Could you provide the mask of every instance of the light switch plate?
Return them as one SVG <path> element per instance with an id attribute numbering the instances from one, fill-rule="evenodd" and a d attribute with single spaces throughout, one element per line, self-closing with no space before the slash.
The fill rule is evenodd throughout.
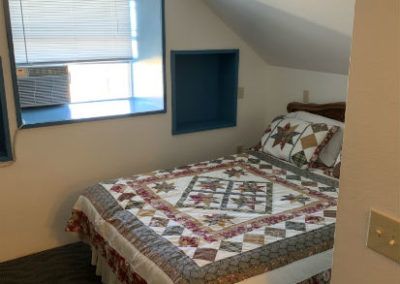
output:
<path id="1" fill-rule="evenodd" d="M 391 259 L 400 264 L 400 220 L 395 220 L 397 219 L 391 217 L 372 209 L 370 215 L 370 219 L 368 237 L 367 246 L 371 249 Z"/>

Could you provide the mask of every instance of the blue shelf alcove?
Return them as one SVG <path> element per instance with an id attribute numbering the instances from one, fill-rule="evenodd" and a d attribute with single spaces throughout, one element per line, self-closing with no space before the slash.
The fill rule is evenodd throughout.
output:
<path id="1" fill-rule="evenodd" d="M 237 110 L 237 100 L 239 57 L 239 50 L 211 50 L 189 51 L 172 51 L 171 57 L 172 77 L 172 95 L 173 127 L 172 131 L 174 135 L 179 134 L 236 126 Z"/>

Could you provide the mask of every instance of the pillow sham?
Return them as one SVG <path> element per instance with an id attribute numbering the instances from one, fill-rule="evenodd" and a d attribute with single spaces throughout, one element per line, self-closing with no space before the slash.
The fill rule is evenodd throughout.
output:
<path id="1" fill-rule="evenodd" d="M 273 120 L 270 126 L 266 131 L 261 141 L 261 150 L 274 156 L 292 163 L 298 167 L 304 169 L 312 166 L 317 160 L 321 151 L 337 131 L 339 127 L 320 123 L 311 123 L 300 120 L 281 116 Z"/>
<path id="2" fill-rule="evenodd" d="M 338 130 L 326 146 L 322 149 L 318 159 L 321 163 L 328 167 L 335 167 L 335 162 L 339 155 L 342 147 L 343 139 L 344 128 L 345 124 L 342 122 L 322 116 L 302 111 L 290 113 L 284 116 L 288 118 L 293 118 L 313 123 L 324 123 L 330 125 L 338 126 Z"/>

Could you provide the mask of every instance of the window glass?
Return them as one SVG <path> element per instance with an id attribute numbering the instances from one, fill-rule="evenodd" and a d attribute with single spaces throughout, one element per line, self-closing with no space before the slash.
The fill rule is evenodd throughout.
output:
<path id="1" fill-rule="evenodd" d="M 11 32 L 19 100 L 22 111 L 34 107 L 52 106 L 114 100 L 143 98 L 157 100 L 157 106 L 164 99 L 163 0 L 26 0 L 25 0 L 8 0 L 8 15 Z"/>

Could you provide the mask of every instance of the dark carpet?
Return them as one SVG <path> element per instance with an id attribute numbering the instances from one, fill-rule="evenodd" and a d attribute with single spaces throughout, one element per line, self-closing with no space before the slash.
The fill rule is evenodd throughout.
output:
<path id="1" fill-rule="evenodd" d="M 6 262 L 0 263 L 0 283 L 3 284 L 101 284 L 101 279 L 95 275 L 95 267 L 91 266 L 91 254 L 89 246 L 82 243 L 78 243 L 42 252 L 37 254 Z"/>
<path id="2" fill-rule="evenodd" d="M 0 263 L 0 284 L 102 284 L 101 279 L 95 275 L 95 267 L 91 266 L 91 254 L 89 246 L 82 243 L 77 243 L 46 251 L 33 255 L 14 260 L 8 262 Z M 329 284 L 326 272 L 300 283 L 305 284 L 325 283 Z"/>

